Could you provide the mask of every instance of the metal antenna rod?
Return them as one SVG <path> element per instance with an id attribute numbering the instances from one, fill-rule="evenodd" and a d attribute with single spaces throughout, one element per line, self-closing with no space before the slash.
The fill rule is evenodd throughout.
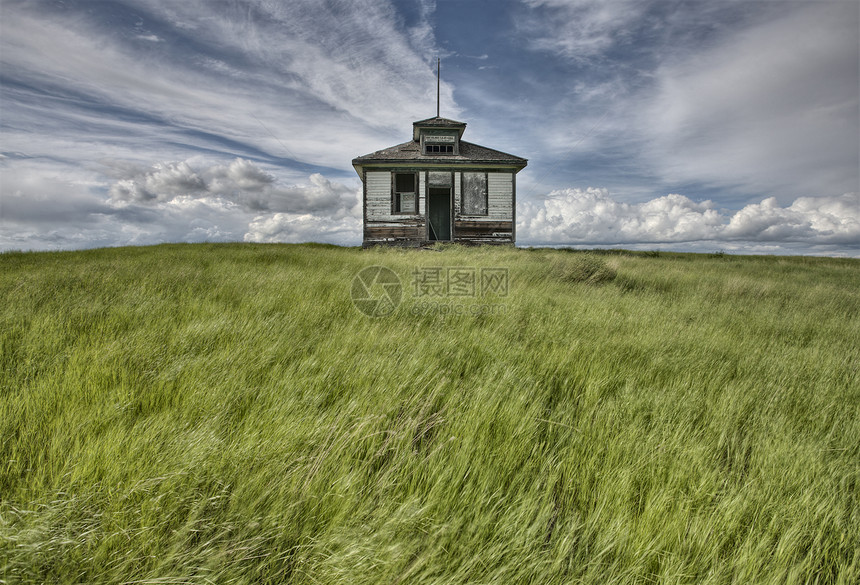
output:
<path id="1" fill-rule="evenodd" d="M 440 59 L 441 58 L 437 57 L 437 114 L 436 118 L 440 117 Z"/>

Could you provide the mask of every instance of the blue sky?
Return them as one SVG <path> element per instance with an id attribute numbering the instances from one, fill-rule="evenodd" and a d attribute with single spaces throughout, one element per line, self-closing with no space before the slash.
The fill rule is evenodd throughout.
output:
<path id="1" fill-rule="evenodd" d="M 127 0 L 3 0 L 0 13 L 0 249 L 60 249 L 193 241 L 326 242 L 356 246 L 361 240 L 360 183 L 349 163 L 353 158 L 409 139 L 412 122 L 435 115 L 435 58 L 442 58 L 442 115 L 469 123 L 464 139 L 530 159 L 518 178 L 518 244 L 860 256 L 860 16 L 858 1 L 634 0 L 289 0 Z"/>

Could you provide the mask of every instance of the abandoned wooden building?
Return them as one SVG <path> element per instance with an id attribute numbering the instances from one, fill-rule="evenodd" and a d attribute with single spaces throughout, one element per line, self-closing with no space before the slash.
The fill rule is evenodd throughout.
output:
<path id="1" fill-rule="evenodd" d="M 516 174 L 528 164 L 526 159 L 464 141 L 465 123 L 439 117 L 435 117 L 413 123 L 413 140 L 353 159 L 352 164 L 363 182 L 363 243 L 365 247 L 380 244 L 407 246 L 419 246 L 434 242 L 487 243 L 515 243 Z"/>

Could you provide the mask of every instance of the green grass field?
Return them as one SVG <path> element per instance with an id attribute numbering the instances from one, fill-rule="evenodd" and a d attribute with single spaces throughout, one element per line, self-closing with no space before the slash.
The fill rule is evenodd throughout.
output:
<path id="1" fill-rule="evenodd" d="M 166 245 L 60 253 L 0 254 L 0 583 L 217 583 L 385 584 L 583 583 L 858 583 L 860 574 L 860 261 L 843 259 L 445 247 L 426 251 L 348 249 L 323 245 Z M 419 297 L 413 284 L 437 268 L 508 269 L 508 295 Z M 354 275 L 371 264 L 387 266 L 402 279 L 403 301 L 389 317 L 368 318 L 349 298 Z"/>

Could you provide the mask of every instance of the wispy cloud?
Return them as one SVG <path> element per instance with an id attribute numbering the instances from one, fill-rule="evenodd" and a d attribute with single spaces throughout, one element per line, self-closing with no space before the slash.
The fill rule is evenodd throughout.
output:
<path id="1" fill-rule="evenodd" d="M 858 189 L 858 69 L 860 65 L 856 11 L 853 20 L 845 5 L 824 3 L 789 12 L 774 19 L 726 36 L 719 44 L 688 57 L 678 57 L 655 70 L 656 92 L 637 121 L 643 138 L 652 137 L 645 161 L 668 181 L 676 183 L 695 181 L 737 186 L 749 193 L 783 193 L 787 196 Z"/>
<path id="2" fill-rule="evenodd" d="M 637 176 L 641 194 L 679 189 L 722 190 L 735 201 L 747 201 L 773 194 L 783 201 L 805 195 L 831 195 L 857 190 L 860 123 L 858 92 L 860 61 L 858 4 L 842 2 L 722 2 L 718 3 L 522 0 L 534 10 L 525 21 L 534 33 L 529 45 L 531 49 L 566 61 L 571 78 L 566 84 L 552 79 L 554 100 L 541 111 L 550 113 L 533 121 L 542 151 L 554 159 L 553 176 L 570 167 L 572 176 L 622 189 L 618 176 Z"/>
<path id="3" fill-rule="evenodd" d="M 630 32 L 630 24 L 638 20 L 647 9 L 648 3 L 637 0 L 616 0 L 608 2 L 604 0 L 522 0 L 526 5 L 541 12 L 525 20 L 521 24 L 527 32 L 533 48 L 550 51 L 574 60 L 591 58 L 604 52 L 617 43 L 629 40 Z"/>
<path id="4" fill-rule="evenodd" d="M 410 32 L 399 28 L 394 7 L 384 2 L 352 2 L 322 6 L 316 2 L 265 3 L 259 2 L 236 3 L 232 11 L 212 2 L 152 2 L 141 2 L 134 12 L 148 22 L 162 42 L 140 44 L 136 27 L 121 28 L 71 9 L 69 15 L 19 3 L 4 10 L 4 72 L 9 88 L 29 95 L 30 100 L 10 103 L 10 115 L 28 117 L 34 122 L 48 107 L 63 106 L 50 118 L 61 118 L 79 137 L 87 124 L 74 122 L 73 116 L 95 115 L 121 124 L 119 136 L 131 129 L 141 135 L 154 128 L 167 135 L 174 133 L 191 148 L 285 157 L 284 145 L 308 164 L 340 168 L 355 155 L 354 144 L 362 142 L 383 145 L 423 112 L 417 105 L 429 99 L 435 87 L 431 65 L 418 51 L 427 49 Z M 17 148 L 29 151 L 28 136 L 12 133 L 7 137 Z M 142 145 L 156 149 L 163 145 L 149 141 Z"/>

